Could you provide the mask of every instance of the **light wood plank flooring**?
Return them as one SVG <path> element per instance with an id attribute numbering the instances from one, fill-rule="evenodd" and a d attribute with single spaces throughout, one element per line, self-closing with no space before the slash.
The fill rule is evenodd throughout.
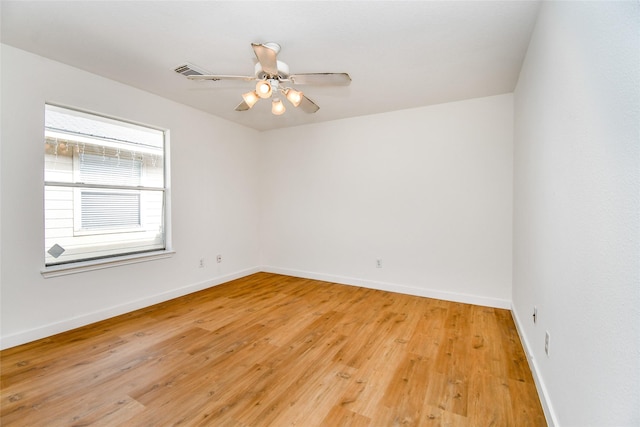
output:
<path id="1" fill-rule="evenodd" d="M 265 273 L 258 274 L 108 320 L 1 352 L 1 426 L 297 426 L 546 426 L 534 383 L 509 311 Z"/>

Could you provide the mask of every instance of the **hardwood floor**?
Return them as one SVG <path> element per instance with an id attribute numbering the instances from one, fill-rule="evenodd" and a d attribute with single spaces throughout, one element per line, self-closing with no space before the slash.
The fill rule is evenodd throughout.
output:
<path id="1" fill-rule="evenodd" d="M 545 420 L 526 359 L 509 311 L 443 301 L 265 273 L 260 273 L 200 292 L 65 333 L 1 352 L 1 426 L 167 426 L 171 425 L 204 426 L 545 426 Z"/>

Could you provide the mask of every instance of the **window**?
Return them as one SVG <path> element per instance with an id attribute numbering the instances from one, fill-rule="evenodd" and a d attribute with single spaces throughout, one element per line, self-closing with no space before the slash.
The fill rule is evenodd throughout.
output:
<path id="1" fill-rule="evenodd" d="M 45 265 L 50 266 L 162 250 L 166 249 L 165 222 L 166 193 L 164 155 L 166 134 L 159 130 L 87 113 L 46 104 L 45 111 L 44 165 L 45 187 Z"/>

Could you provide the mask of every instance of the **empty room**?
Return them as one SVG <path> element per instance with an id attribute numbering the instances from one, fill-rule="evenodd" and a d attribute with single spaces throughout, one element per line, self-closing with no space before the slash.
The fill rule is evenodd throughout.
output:
<path id="1" fill-rule="evenodd" d="M 630 427 L 640 425 L 640 2 L 635 1 L 0 1 L 0 90 L 0 424 L 6 426 L 474 426 Z"/>

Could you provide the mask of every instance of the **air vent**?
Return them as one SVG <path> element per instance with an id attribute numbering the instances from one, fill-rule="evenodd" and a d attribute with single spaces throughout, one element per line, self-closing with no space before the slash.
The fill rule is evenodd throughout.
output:
<path id="1" fill-rule="evenodd" d="M 205 75 L 210 74 L 190 64 L 187 64 L 180 66 L 175 69 L 175 72 L 182 74 L 186 76 L 195 75 Z"/>

